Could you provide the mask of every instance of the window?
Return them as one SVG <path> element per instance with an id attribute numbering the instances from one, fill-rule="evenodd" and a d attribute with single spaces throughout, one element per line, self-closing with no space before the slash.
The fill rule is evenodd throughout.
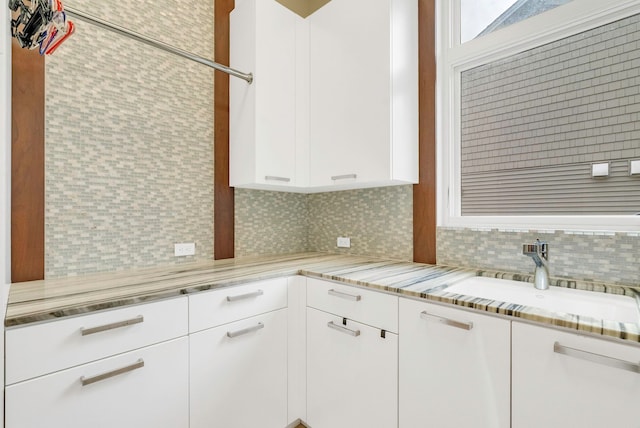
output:
<path id="1" fill-rule="evenodd" d="M 561 0 L 501 1 L 439 0 L 438 107 L 439 177 L 439 224 L 446 226 L 489 226 L 549 229 L 640 230 L 640 184 L 640 175 L 630 175 L 631 160 L 640 158 L 640 0 L 619 1 L 614 4 L 592 0 Z M 480 23 L 467 32 L 465 9 L 477 7 L 482 3 L 492 14 L 473 13 Z M 592 178 L 592 164 L 609 167 L 609 176 Z"/>
<path id="2" fill-rule="evenodd" d="M 557 7 L 569 2 L 570 0 L 461 0 L 461 4 L 460 27 L 461 31 L 460 35 L 462 43 L 495 31 Z"/>

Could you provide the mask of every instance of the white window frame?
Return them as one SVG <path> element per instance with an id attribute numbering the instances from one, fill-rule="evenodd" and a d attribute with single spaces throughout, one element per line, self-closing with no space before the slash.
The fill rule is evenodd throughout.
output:
<path id="1" fill-rule="evenodd" d="M 640 12 L 640 0 L 616 0 L 613 6 L 610 1 L 596 0 L 574 0 L 562 6 L 470 41 L 460 45 L 460 0 L 436 0 L 437 45 L 437 138 L 438 191 L 437 196 L 439 226 L 450 227 L 556 230 L 619 231 L 640 231 L 640 215 L 582 216 L 461 216 L 460 141 L 460 79 L 463 71 L 491 62 L 622 19 Z"/>

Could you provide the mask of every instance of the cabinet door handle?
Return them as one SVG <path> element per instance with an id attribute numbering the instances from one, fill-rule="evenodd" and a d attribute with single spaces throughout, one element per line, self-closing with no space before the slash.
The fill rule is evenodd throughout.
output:
<path id="1" fill-rule="evenodd" d="M 421 318 L 427 320 L 435 320 L 443 324 L 447 325 L 466 330 L 470 330 L 474 327 L 472 322 L 462 322 L 443 317 L 442 317 L 427 313 L 427 311 L 423 311 L 420 315 Z"/>
<path id="2" fill-rule="evenodd" d="M 82 376 L 80 379 L 83 387 L 109 378 L 110 378 L 144 367 L 144 361 L 141 357 L 137 362 L 124 367 L 119 368 L 114 370 L 90 377 L 86 377 Z"/>
<path id="3" fill-rule="evenodd" d="M 291 180 L 291 179 L 286 177 L 270 176 L 265 176 L 265 180 L 268 181 L 273 181 L 290 182 Z"/>
<path id="4" fill-rule="evenodd" d="M 232 338 L 233 338 L 253 332 L 261 329 L 264 328 L 264 324 L 260 321 L 257 325 L 234 331 L 229 331 L 226 333 L 227 337 Z"/>
<path id="5" fill-rule="evenodd" d="M 243 294 L 232 296 L 227 296 L 226 298 L 228 302 L 231 302 L 246 299 L 260 296 L 264 294 L 263 290 L 260 290 L 260 289 L 255 291 Z"/>
<path id="6" fill-rule="evenodd" d="M 136 317 L 131 319 L 116 322 L 100 326 L 89 328 L 81 328 L 81 335 L 85 336 L 101 332 L 119 328 L 132 325 L 137 324 L 144 322 L 144 316 L 140 315 Z"/>
<path id="7" fill-rule="evenodd" d="M 329 291 L 328 289 L 328 294 L 333 296 L 342 298 L 347 300 L 356 301 L 360 301 L 361 299 L 361 295 L 354 295 L 334 290 L 335 289 L 330 289 Z"/>
<path id="8" fill-rule="evenodd" d="M 335 324 L 331 321 L 327 323 L 328 327 L 335 330 L 349 335 L 354 337 L 358 337 L 361 333 L 360 330 L 352 330 L 346 327 L 344 327 L 340 325 Z"/>
<path id="9" fill-rule="evenodd" d="M 339 180 L 348 179 L 355 179 L 357 178 L 357 174 L 344 174 L 346 175 L 341 175 L 331 176 L 331 180 L 335 181 Z"/>
<path id="10" fill-rule="evenodd" d="M 576 358 L 603 365 L 629 371 L 636 373 L 640 373 L 640 364 L 627 361 L 607 356 L 586 351 L 561 345 L 559 342 L 554 342 L 554 352 Z"/>

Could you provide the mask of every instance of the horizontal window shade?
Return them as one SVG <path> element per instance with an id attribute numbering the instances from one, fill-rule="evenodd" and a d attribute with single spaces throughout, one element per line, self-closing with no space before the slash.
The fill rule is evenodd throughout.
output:
<path id="1" fill-rule="evenodd" d="M 609 176 L 600 178 L 591 178 L 591 164 L 577 164 L 540 168 L 531 168 L 519 170 L 496 171 L 483 173 L 462 175 L 462 215 L 538 215 L 545 214 L 568 215 L 624 215 L 640 213 L 640 177 L 629 177 L 628 172 L 628 163 L 624 161 L 611 162 Z"/>
<path id="2" fill-rule="evenodd" d="M 640 213 L 640 176 L 629 176 L 627 159 L 640 159 L 640 14 L 630 17 L 487 64 L 463 72 L 461 78 L 461 197 L 462 215 L 625 215 Z M 603 178 L 591 178 L 591 163 L 611 161 L 610 176 Z"/>

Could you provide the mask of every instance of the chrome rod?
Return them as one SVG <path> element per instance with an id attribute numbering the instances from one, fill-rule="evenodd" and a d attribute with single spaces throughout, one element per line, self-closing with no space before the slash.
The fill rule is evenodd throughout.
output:
<path id="1" fill-rule="evenodd" d="M 349 335 L 354 337 L 358 337 L 361 333 L 360 330 L 352 330 L 346 327 L 341 326 L 336 324 L 332 321 L 331 321 L 326 325 L 330 328 L 335 330 Z"/>
<path id="2" fill-rule="evenodd" d="M 260 321 L 257 325 L 250 327 L 234 331 L 229 331 L 226 333 L 227 337 L 232 338 L 233 338 L 253 332 L 257 331 L 263 328 L 264 328 L 264 324 Z"/>
<path id="3" fill-rule="evenodd" d="M 242 79 L 251 84 L 254 76 L 250 73 L 245 73 L 207 59 L 199 56 L 187 51 L 147 37 L 115 24 L 109 22 L 71 7 L 65 6 L 64 9 L 65 13 L 71 17 L 79 19 L 83 21 L 124 36 L 148 45 L 179 56 Z"/>
<path id="4" fill-rule="evenodd" d="M 258 289 L 258 290 L 251 292 L 243 294 L 232 296 L 227 296 L 226 299 L 228 302 L 232 302 L 245 299 L 256 297 L 260 296 L 264 294 L 263 290 Z"/>
<path id="5" fill-rule="evenodd" d="M 422 311 L 420 315 L 421 318 L 427 320 L 434 320 L 446 325 L 452 326 L 458 328 L 466 330 L 470 330 L 474 327 L 472 322 L 462 322 L 443 317 L 442 317 L 427 313 L 426 311 Z"/>
<path id="6" fill-rule="evenodd" d="M 561 345 L 559 342 L 554 342 L 554 352 L 576 358 L 595 363 L 636 373 L 640 373 L 640 363 L 635 363 L 607 356 Z"/>
<path id="7" fill-rule="evenodd" d="M 82 376 L 80 379 L 83 387 L 109 378 L 110 378 L 144 367 L 144 362 L 141 357 L 138 361 L 130 365 L 120 368 L 104 373 L 90 377 L 86 377 Z"/>
<path id="8" fill-rule="evenodd" d="M 362 296 L 358 295 L 354 295 L 334 290 L 335 289 L 330 289 L 327 294 L 337 297 L 353 301 L 360 301 Z"/>
<path id="9" fill-rule="evenodd" d="M 357 174 L 346 174 L 344 175 L 340 175 L 332 176 L 331 179 L 333 181 L 345 179 L 355 179 L 357 178 Z"/>
<path id="10" fill-rule="evenodd" d="M 81 335 L 84 336 L 115 329 L 127 326 L 138 324 L 144 322 L 144 316 L 140 315 L 136 317 L 131 319 L 116 322 L 100 326 L 88 328 L 81 328 Z"/>
<path id="11" fill-rule="evenodd" d="M 291 179 L 286 177 L 270 176 L 265 176 L 265 180 L 268 181 L 275 181 L 290 182 L 291 180 Z"/>

